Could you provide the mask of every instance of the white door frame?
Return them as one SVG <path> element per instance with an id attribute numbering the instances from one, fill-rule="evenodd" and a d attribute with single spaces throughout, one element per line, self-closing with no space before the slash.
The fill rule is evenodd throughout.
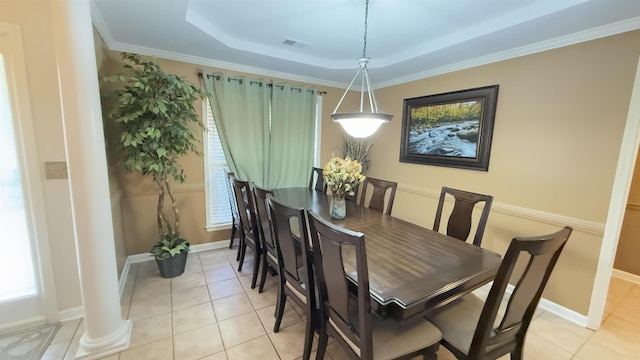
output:
<path id="1" fill-rule="evenodd" d="M 602 320 L 611 275 L 627 202 L 640 143 L 640 58 L 639 60 L 630 102 L 627 119 L 623 135 L 617 166 L 604 233 L 588 315 L 587 327 L 595 330 L 599 328 Z"/>
<path id="2" fill-rule="evenodd" d="M 29 94 L 27 73 L 20 27 L 18 25 L 0 22 L 0 45 L 3 49 L 3 57 L 6 69 L 7 80 L 15 128 L 14 130 L 17 135 L 16 143 L 21 149 L 18 154 L 22 172 L 22 181 L 25 198 L 25 208 L 31 216 L 28 220 L 30 234 L 34 237 L 36 247 L 34 251 L 34 262 L 38 265 L 35 269 L 40 287 L 39 292 L 43 302 L 43 315 L 15 323 L 0 325 L 0 332 L 9 331 L 45 323 L 54 323 L 58 321 L 55 287 L 47 227 L 41 176 L 33 123 Z"/>

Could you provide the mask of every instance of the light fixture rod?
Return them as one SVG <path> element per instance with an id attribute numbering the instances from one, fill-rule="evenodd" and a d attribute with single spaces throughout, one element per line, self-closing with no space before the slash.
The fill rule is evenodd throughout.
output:
<path id="1" fill-rule="evenodd" d="M 333 112 L 333 113 L 337 113 L 337 111 L 348 92 L 357 78 L 360 72 L 360 69 L 358 69 L 358 70 L 350 83 L 343 94 L 336 107 Z"/>
<path id="2" fill-rule="evenodd" d="M 393 115 L 379 112 L 376 99 L 369 79 L 367 66 L 369 59 L 366 55 L 367 46 L 368 12 L 369 0 L 366 0 L 364 23 L 363 50 L 362 57 L 358 59 L 359 66 L 356 73 L 340 99 L 334 111 L 331 115 L 333 121 L 340 123 L 346 132 L 350 135 L 356 137 L 367 137 L 374 133 L 382 123 L 388 122 L 392 119 Z M 352 112 L 338 113 L 339 108 L 359 75 L 362 75 L 360 94 L 360 103 L 359 112 Z M 364 108 L 365 98 L 364 91 L 367 91 L 369 100 L 370 112 L 365 112 Z"/>
<path id="3" fill-rule="evenodd" d="M 366 82 L 366 89 L 368 93 L 371 113 L 372 112 L 377 114 L 378 110 L 377 103 L 375 97 L 368 74 L 368 70 L 367 65 L 370 58 L 359 58 L 360 66 L 360 70 L 363 74 L 363 84 L 361 94 L 361 107 L 360 111 L 363 112 L 363 102 L 362 98 L 364 97 L 365 84 Z"/>
<path id="4" fill-rule="evenodd" d="M 367 75 L 366 69 L 363 70 L 361 69 L 363 73 L 362 76 L 361 90 L 360 99 L 360 112 L 363 112 L 364 110 L 364 96 L 365 86 L 366 84 L 368 88 Z"/>

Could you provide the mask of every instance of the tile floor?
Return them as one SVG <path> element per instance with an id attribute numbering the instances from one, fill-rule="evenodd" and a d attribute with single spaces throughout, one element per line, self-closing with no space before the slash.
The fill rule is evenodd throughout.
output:
<path id="1" fill-rule="evenodd" d="M 186 273 L 173 279 L 164 279 L 159 276 L 155 262 L 151 261 L 131 265 L 121 302 L 123 318 L 133 319 L 133 330 L 129 350 L 103 358 L 107 360 L 196 360 L 276 359 L 291 360 L 301 358 L 302 353 L 304 326 L 299 310 L 292 303 L 288 303 L 280 332 L 273 334 L 274 308 L 276 300 L 276 280 L 270 278 L 263 294 L 250 289 L 250 271 L 253 260 L 249 258 L 241 272 L 236 272 L 235 250 L 222 249 L 189 254 Z M 579 360 L 638 359 L 640 352 L 640 286 L 614 277 L 611 284 L 602 328 L 595 332 L 582 328 L 548 312 L 540 311 L 536 316 L 529 330 L 525 347 L 525 360 L 552 360 L 570 359 Z M 49 360 L 70 360 L 74 357 L 83 328 L 82 320 L 65 321 L 42 359 Z M 341 360 L 347 357 L 333 340 L 329 345 L 326 359 Z M 450 353 L 442 347 L 438 353 L 441 360 L 455 359 Z"/>

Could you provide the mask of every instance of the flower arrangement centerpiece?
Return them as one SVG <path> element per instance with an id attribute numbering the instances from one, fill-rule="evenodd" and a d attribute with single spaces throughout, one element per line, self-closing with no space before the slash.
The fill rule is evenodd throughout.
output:
<path id="1" fill-rule="evenodd" d="M 325 166 L 323 171 L 323 175 L 326 185 L 331 189 L 333 196 L 330 208 L 330 214 L 333 219 L 343 219 L 346 215 L 345 195 L 354 196 L 358 184 L 366 178 L 362 173 L 362 166 L 359 162 L 348 157 L 342 158 L 333 156 Z"/>

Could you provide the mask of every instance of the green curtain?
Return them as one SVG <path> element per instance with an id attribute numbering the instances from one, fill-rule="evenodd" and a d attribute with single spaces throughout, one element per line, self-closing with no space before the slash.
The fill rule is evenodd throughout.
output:
<path id="1" fill-rule="evenodd" d="M 271 119 L 270 153 L 268 181 L 266 187 L 271 188 L 296 187 L 307 187 L 313 162 L 316 104 L 317 95 L 315 89 L 298 86 L 292 86 L 285 84 L 274 84 L 272 88 Z"/>
<path id="2" fill-rule="evenodd" d="M 270 84 L 261 79 L 248 79 L 244 77 L 229 77 L 221 73 L 204 75 L 204 83 L 207 90 L 213 116 L 229 168 L 239 178 L 251 181 L 263 188 L 307 187 L 313 161 L 315 132 L 316 92 L 313 88 L 295 87 L 285 84 Z"/>
<path id="3" fill-rule="evenodd" d="M 214 119 L 229 168 L 240 179 L 253 181 L 259 186 L 265 186 L 268 166 L 269 134 L 269 99 L 271 91 L 264 81 L 248 79 L 239 76 L 229 77 L 222 73 L 206 74 L 203 79 L 208 93 Z"/>

